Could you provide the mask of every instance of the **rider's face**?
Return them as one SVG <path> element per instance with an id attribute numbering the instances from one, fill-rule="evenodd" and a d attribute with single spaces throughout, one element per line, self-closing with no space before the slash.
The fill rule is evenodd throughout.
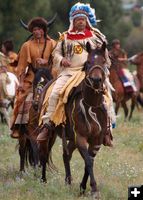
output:
<path id="1" fill-rule="evenodd" d="M 119 49 L 120 49 L 121 45 L 120 47 L 120 43 L 116 43 L 114 46 L 114 48 Z"/>
<path id="2" fill-rule="evenodd" d="M 3 44 L 1 49 L 4 54 L 8 53 L 7 52 L 6 49 L 4 45 Z"/>
<path id="3" fill-rule="evenodd" d="M 80 31 L 84 31 L 86 27 L 86 23 L 87 23 L 86 17 L 78 17 L 74 19 L 73 24 L 75 30 Z"/>
<path id="4" fill-rule="evenodd" d="M 40 39 L 44 37 L 44 30 L 43 29 L 38 27 L 34 27 L 32 33 L 33 31 L 33 35 L 35 39 Z"/>

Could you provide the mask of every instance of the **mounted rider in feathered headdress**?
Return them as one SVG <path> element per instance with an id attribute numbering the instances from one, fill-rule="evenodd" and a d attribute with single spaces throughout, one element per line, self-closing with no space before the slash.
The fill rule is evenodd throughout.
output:
<path id="1" fill-rule="evenodd" d="M 90 4 L 78 3 L 71 8 L 69 15 L 70 24 L 69 29 L 65 32 L 61 34 L 57 45 L 52 54 L 53 56 L 53 65 L 59 69 L 60 73 L 57 79 L 54 84 L 51 94 L 45 98 L 44 102 L 48 102 L 48 107 L 46 108 L 46 112 L 42 110 L 41 116 L 43 123 L 43 129 L 36 140 L 41 141 L 47 138 L 48 127 L 50 129 L 54 123 L 55 126 L 65 122 L 64 104 L 67 102 L 67 99 L 61 98 L 61 94 L 64 92 L 68 98 L 67 90 L 66 92 L 65 88 L 69 88 L 68 92 L 74 87 L 79 85 L 79 83 L 85 78 L 85 73 L 82 71 L 85 61 L 87 61 L 88 53 L 86 50 L 86 43 L 89 42 L 91 47 L 95 49 L 102 46 L 103 42 L 107 42 L 105 36 L 97 29 L 93 27 L 97 22 L 95 14 L 95 10 L 90 7 Z M 107 68 L 110 67 L 110 60 L 108 56 L 108 51 L 106 51 L 106 62 Z"/>

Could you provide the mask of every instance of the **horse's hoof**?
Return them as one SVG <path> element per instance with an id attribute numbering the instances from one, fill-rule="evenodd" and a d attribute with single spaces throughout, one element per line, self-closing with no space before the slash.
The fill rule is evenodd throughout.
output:
<path id="1" fill-rule="evenodd" d="M 21 170 L 20 169 L 19 174 L 22 176 L 26 173 L 25 170 Z"/>
<path id="2" fill-rule="evenodd" d="M 35 169 L 34 167 L 34 177 L 38 178 L 38 174 L 39 170 L 37 166 Z"/>
<path id="3" fill-rule="evenodd" d="M 65 180 L 65 184 L 67 185 L 71 185 L 72 181 L 72 177 L 70 176 L 71 177 L 66 177 Z"/>
<path id="4" fill-rule="evenodd" d="M 81 185 L 80 186 L 80 194 L 81 196 L 85 194 L 85 192 L 86 188 L 82 188 L 84 187 Z"/>
<path id="5" fill-rule="evenodd" d="M 29 175 L 28 171 L 22 170 L 21 172 L 20 170 L 20 175 L 24 177 L 24 176 L 28 176 Z"/>
<path id="6" fill-rule="evenodd" d="M 47 179 L 45 178 L 41 178 L 41 182 L 43 183 L 47 183 Z"/>
<path id="7" fill-rule="evenodd" d="M 101 200 L 101 196 L 99 191 L 95 191 L 97 192 L 91 192 L 92 199 L 97 200 Z"/>

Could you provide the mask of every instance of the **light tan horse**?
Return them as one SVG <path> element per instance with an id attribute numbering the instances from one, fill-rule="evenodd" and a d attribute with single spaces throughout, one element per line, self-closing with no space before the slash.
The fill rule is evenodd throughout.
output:
<path id="1" fill-rule="evenodd" d="M 2 116 L 1 116 L 6 122 L 9 127 L 9 117 L 8 108 L 10 104 L 13 107 L 14 100 L 16 95 L 16 91 L 19 84 L 19 82 L 17 78 L 13 73 L 9 72 L 3 72 L 5 73 L 0 73 L 0 109 Z"/>

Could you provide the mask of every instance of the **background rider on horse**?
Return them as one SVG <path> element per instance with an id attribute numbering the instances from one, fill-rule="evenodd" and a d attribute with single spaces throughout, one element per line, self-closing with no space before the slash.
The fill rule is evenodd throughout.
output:
<path id="1" fill-rule="evenodd" d="M 123 49 L 121 47 L 120 40 L 116 39 L 115 38 L 112 42 L 112 47 L 109 53 L 110 53 L 110 56 L 118 73 L 119 77 L 121 80 L 124 87 L 126 93 L 128 93 L 132 92 L 132 93 L 137 91 L 136 85 L 135 84 L 133 75 L 131 73 L 128 68 L 128 63 L 127 52 Z"/>

